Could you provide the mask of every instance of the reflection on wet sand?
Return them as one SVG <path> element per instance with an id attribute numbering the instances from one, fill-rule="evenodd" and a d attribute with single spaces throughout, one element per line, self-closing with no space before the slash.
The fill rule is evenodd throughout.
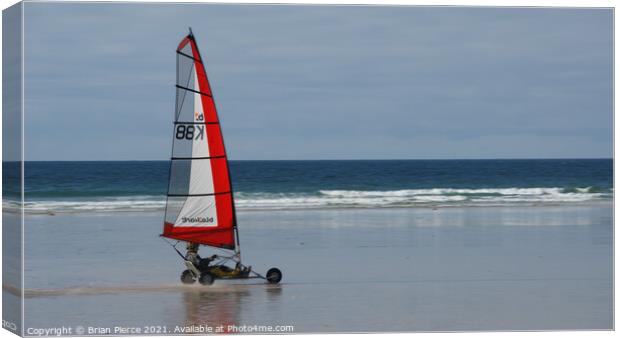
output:
<path id="1" fill-rule="evenodd" d="M 245 305 L 250 306 L 256 303 L 260 303 L 266 294 L 268 302 L 276 301 L 282 293 L 282 289 L 280 285 L 232 284 L 215 285 L 191 288 L 186 288 L 182 294 L 183 303 L 185 307 L 184 326 L 206 325 L 210 327 L 221 328 L 217 333 L 230 333 L 229 325 L 233 325 L 237 326 L 241 325 L 241 318 Z"/>
<path id="2" fill-rule="evenodd" d="M 269 301 L 274 301 L 278 299 L 281 296 L 282 292 L 282 286 L 279 284 L 275 285 L 273 285 L 267 286 L 266 291 L 267 297 Z"/>

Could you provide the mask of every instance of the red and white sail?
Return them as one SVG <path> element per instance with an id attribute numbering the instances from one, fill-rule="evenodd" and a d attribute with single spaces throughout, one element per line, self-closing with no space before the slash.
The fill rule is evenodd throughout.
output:
<path id="1" fill-rule="evenodd" d="M 192 33 L 182 40 L 177 49 L 177 58 L 176 109 L 173 133 L 173 145 L 164 229 L 163 236 L 174 239 L 229 249 L 235 249 L 235 235 L 236 219 L 227 157 L 216 109 L 203 62 Z"/>

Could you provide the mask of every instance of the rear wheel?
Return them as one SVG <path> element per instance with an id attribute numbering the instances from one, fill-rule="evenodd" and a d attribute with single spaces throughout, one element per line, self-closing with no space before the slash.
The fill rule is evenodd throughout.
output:
<path id="1" fill-rule="evenodd" d="M 193 284 L 196 280 L 190 270 L 186 270 L 184 271 L 183 271 L 180 278 L 183 284 Z"/>
<path id="2" fill-rule="evenodd" d="M 267 271 L 266 276 L 267 281 L 271 284 L 276 284 L 280 282 L 282 278 L 282 272 L 277 268 L 272 268 Z"/>
<path id="3" fill-rule="evenodd" d="M 204 273 L 200 276 L 199 281 L 199 283 L 203 285 L 209 285 L 213 284 L 214 280 L 214 278 L 211 274 L 205 273 Z"/>

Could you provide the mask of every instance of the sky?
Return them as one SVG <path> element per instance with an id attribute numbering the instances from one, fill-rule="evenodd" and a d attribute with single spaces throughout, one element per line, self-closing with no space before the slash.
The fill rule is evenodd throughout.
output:
<path id="1" fill-rule="evenodd" d="M 230 160 L 331 159 L 467 159 L 490 158 L 612 158 L 613 139 L 612 48 L 612 9 L 363 6 L 237 5 L 199 4 L 25 3 L 25 152 L 27 160 L 165 160 L 170 156 L 175 96 L 175 48 L 191 25 L 204 59 L 214 94 Z"/>

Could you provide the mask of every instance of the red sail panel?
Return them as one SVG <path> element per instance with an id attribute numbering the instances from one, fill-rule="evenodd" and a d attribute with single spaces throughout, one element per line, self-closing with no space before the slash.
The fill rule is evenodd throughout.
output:
<path id="1" fill-rule="evenodd" d="M 174 239 L 229 249 L 235 249 L 235 237 L 234 230 L 236 223 L 233 198 L 226 153 L 216 108 L 205 69 L 193 35 L 191 34 L 182 40 L 177 49 L 177 96 L 175 120 L 173 134 L 173 149 L 171 161 L 170 177 L 163 236 Z"/>

